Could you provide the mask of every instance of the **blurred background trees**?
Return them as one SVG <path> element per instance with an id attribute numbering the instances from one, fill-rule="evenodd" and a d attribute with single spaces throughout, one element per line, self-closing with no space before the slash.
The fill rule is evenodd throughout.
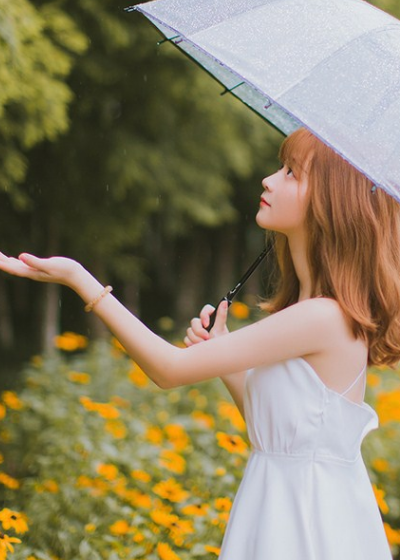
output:
<path id="1" fill-rule="evenodd" d="M 124 12 L 124 5 L 112 0 L 0 0 L 0 249 L 8 255 L 28 251 L 44 256 L 61 253 L 79 260 L 104 282 L 114 284 L 116 295 L 154 328 L 182 327 L 206 301 L 217 302 L 261 251 L 264 234 L 253 225 L 263 177 L 275 168 L 281 135 L 228 95 L 220 97 L 222 88 L 168 43 L 158 46 L 159 34 L 139 14 Z M 54 335 L 63 330 L 73 329 L 95 337 L 101 335 L 101 326 L 93 316 L 85 316 L 79 299 L 57 286 L 38 285 L 0 275 L 0 346 L 3 356 L 22 358 L 51 346 Z M 399 17 L 400 8 L 395 0 L 380 0 L 376 4 Z M 262 288 L 262 274 L 257 275 L 247 292 L 259 293 Z M 160 321 L 165 316 L 175 321 Z"/>

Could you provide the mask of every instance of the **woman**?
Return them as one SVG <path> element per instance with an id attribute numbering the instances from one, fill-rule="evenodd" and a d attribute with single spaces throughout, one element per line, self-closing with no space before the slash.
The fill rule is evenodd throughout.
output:
<path id="1" fill-rule="evenodd" d="M 260 227 L 275 232 L 277 253 L 281 275 L 274 297 L 263 305 L 271 314 L 257 323 L 228 334 L 226 327 L 227 306 L 224 302 L 219 306 L 216 322 L 210 334 L 206 330 L 212 308 L 207 305 L 188 330 L 185 350 L 170 345 L 148 329 L 110 294 L 110 287 L 105 288 L 77 262 L 59 257 L 40 259 L 24 253 L 17 259 L 0 256 L 0 268 L 6 272 L 40 281 L 61 283 L 72 288 L 105 323 L 154 382 L 165 389 L 218 377 L 222 378 L 246 419 L 253 450 L 231 514 L 220 558 L 226 560 L 385 560 L 391 559 L 379 512 L 360 452 L 361 442 L 366 433 L 377 426 L 377 414 L 363 401 L 367 363 L 394 365 L 400 359 L 400 283 L 397 272 L 400 255 L 400 213 L 396 202 L 303 128 L 285 139 L 280 154 L 282 169 L 262 181 L 263 191 L 256 219 Z"/>

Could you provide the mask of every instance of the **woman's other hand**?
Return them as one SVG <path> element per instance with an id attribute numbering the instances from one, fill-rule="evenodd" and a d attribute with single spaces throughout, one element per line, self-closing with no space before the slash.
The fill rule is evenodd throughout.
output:
<path id="1" fill-rule="evenodd" d="M 193 318 L 191 321 L 191 325 L 187 330 L 187 334 L 184 340 L 185 346 L 189 346 L 229 333 L 226 323 L 228 314 L 228 304 L 226 301 L 222 301 L 218 307 L 215 322 L 210 332 L 206 330 L 210 322 L 210 317 L 215 309 L 212 305 L 208 304 L 203 307 L 200 313 L 200 317 Z"/>
<path id="2" fill-rule="evenodd" d="M 73 288 L 79 274 L 80 270 L 83 270 L 80 264 L 74 260 L 62 257 L 40 258 L 34 256 L 23 252 L 18 258 L 8 257 L 0 252 L 0 270 L 16 276 L 31 279 L 35 281 L 57 283 L 62 284 Z"/>

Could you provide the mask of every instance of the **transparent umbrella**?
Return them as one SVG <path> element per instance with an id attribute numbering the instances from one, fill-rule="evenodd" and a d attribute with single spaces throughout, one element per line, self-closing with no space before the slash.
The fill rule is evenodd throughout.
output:
<path id="1" fill-rule="evenodd" d="M 362 0 L 156 0 L 130 8 L 141 11 L 166 37 L 196 61 L 230 92 L 285 134 L 289 134 L 301 125 L 306 127 L 380 187 L 400 202 L 400 21 Z"/>

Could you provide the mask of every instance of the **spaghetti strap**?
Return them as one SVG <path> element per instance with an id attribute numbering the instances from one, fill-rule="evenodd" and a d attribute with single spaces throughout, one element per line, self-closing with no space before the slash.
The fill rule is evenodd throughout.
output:
<path id="1" fill-rule="evenodd" d="M 355 379 L 351 384 L 345 391 L 341 393 L 342 396 L 346 395 L 357 383 L 362 376 L 366 373 L 366 370 L 367 366 L 365 365 L 361 371 Z M 364 382 L 364 393 L 365 391 L 366 381 L 366 377 L 365 375 Z"/>

